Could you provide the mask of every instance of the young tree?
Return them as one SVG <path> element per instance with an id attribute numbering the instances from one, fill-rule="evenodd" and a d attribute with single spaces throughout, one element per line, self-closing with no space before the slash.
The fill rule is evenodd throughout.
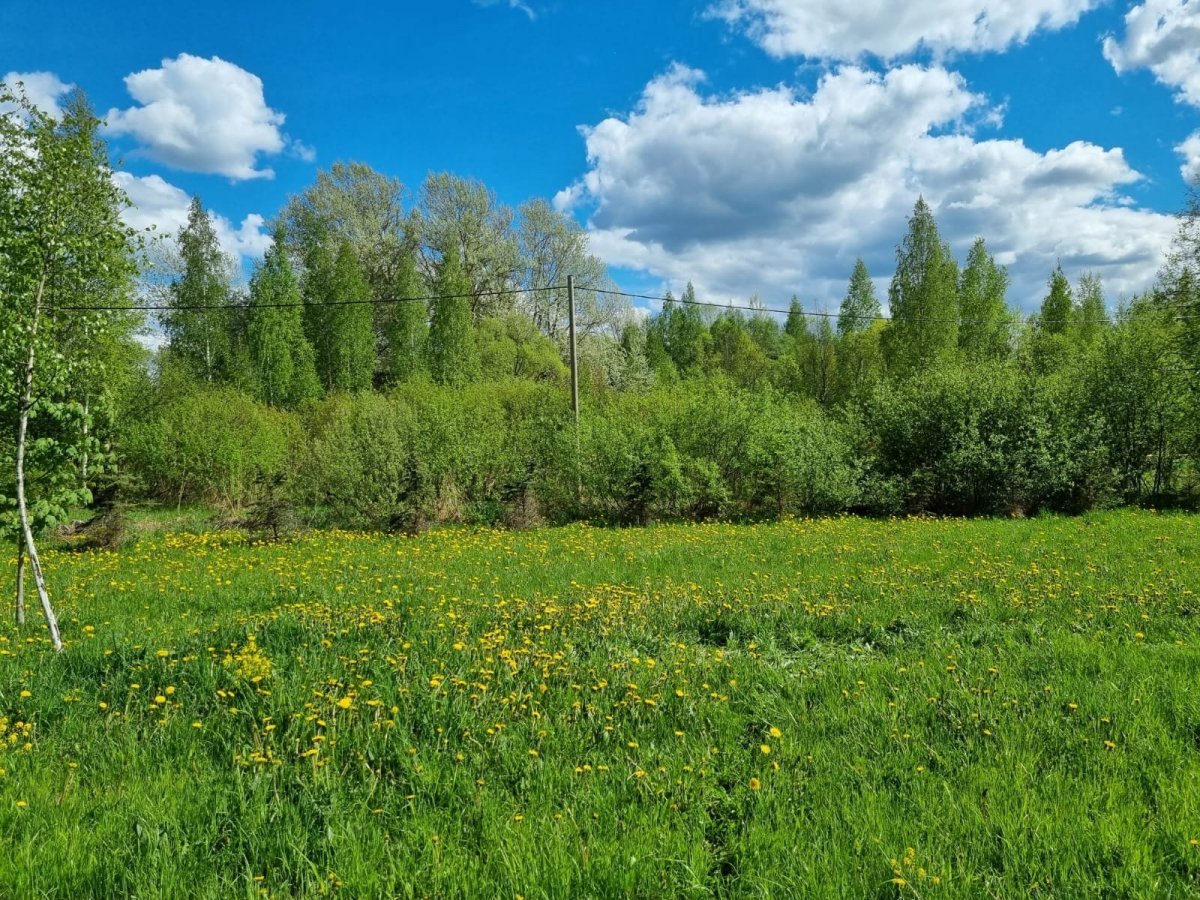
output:
<path id="1" fill-rule="evenodd" d="M 72 98 L 59 122 L 33 108 L 25 98 L 0 87 L 0 107 L 12 110 L 0 115 L 0 297 L 5 311 L 0 320 L 0 368 L 12 374 L 15 387 L 0 394 L 5 419 L 15 424 L 15 441 L 12 446 L 15 504 L 19 524 L 18 603 L 23 604 L 23 567 L 27 555 L 54 648 L 61 651 L 62 642 L 37 551 L 34 529 L 64 512 L 64 506 L 89 499 L 86 488 L 79 484 L 75 448 L 81 440 L 80 429 L 53 429 L 53 425 L 81 413 L 67 386 L 82 373 L 80 332 L 105 335 L 120 322 L 119 315 L 95 307 L 127 305 L 133 273 L 132 235 L 119 219 L 126 200 L 114 182 L 105 147 L 97 136 L 99 123 L 80 93 Z M 33 438 L 33 418 L 52 424 L 51 431 Z M 37 498 L 30 497 L 29 469 L 38 470 Z"/>
<path id="2" fill-rule="evenodd" d="M 1077 306 L 1074 316 L 1078 341 L 1085 349 L 1094 346 L 1109 324 L 1105 304 L 1102 284 L 1100 276 L 1093 273 L 1086 273 L 1081 278 L 1075 293 Z"/>
<path id="3" fill-rule="evenodd" d="M 218 307 L 232 307 L 233 293 L 230 275 L 231 263 L 220 247 L 213 223 L 198 196 L 194 196 L 190 204 L 187 224 L 179 230 L 177 242 L 181 272 L 169 287 L 167 295 L 168 310 L 163 320 L 171 352 L 193 375 L 210 384 L 231 379 L 234 367 L 234 336 L 237 329 L 236 310 L 212 309 Z"/>
<path id="4" fill-rule="evenodd" d="M 408 251 L 401 251 L 394 284 L 394 309 L 390 317 L 386 335 L 387 359 L 385 367 L 389 380 L 394 383 L 411 379 L 426 369 L 426 344 L 428 337 L 428 303 L 419 299 L 425 292 L 413 253 Z"/>
<path id="5" fill-rule="evenodd" d="M 1074 307 L 1071 286 L 1059 263 L 1052 273 L 1048 283 L 1048 293 L 1042 304 L 1038 320 L 1038 328 L 1047 334 L 1064 335 L 1071 330 L 1074 323 Z"/>
<path id="6" fill-rule="evenodd" d="M 325 390 L 351 392 L 369 389 L 372 385 L 375 366 L 375 344 L 373 332 L 370 289 L 363 276 L 355 253 L 348 241 L 340 241 L 334 255 L 324 241 L 315 245 L 306 260 L 303 294 L 305 304 L 304 327 L 315 352 L 317 376 Z"/>
<path id="7" fill-rule="evenodd" d="M 933 214 L 923 198 L 919 198 L 908 221 L 908 232 L 897 250 L 897 268 L 889 289 L 889 302 L 892 321 L 886 337 L 887 360 L 889 367 L 900 373 L 908 373 L 936 366 L 952 359 L 956 353 L 958 333 L 957 266 L 946 243 L 941 239 Z"/>
<path id="8" fill-rule="evenodd" d="M 807 319 L 802 306 L 797 296 L 793 295 L 791 299 L 784 329 L 785 334 L 795 339 L 808 333 Z"/>
<path id="9" fill-rule="evenodd" d="M 274 406 L 292 406 L 320 395 L 320 386 L 316 371 L 314 351 L 303 331 L 302 304 L 298 282 L 287 256 L 284 227 L 277 225 L 272 244 L 250 282 L 249 304 L 246 313 L 246 340 L 260 400 Z"/>
<path id="10" fill-rule="evenodd" d="M 664 304 L 660 317 L 662 321 L 664 344 L 678 371 L 682 376 L 701 371 L 711 341 L 708 328 L 698 305 L 694 286 L 689 281 L 681 300 Z"/>
<path id="11" fill-rule="evenodd" d="M 856 262 L 851 276 L 847 293 L 841 304 L 837 327 L 837 333 L 841 336 L 870 329 L 881 313 L 881 307 L 876 295 L 874 286 L 864 261 L 860 257 Z"/>
<path id="12" fill-rule="evenodd" d="M 460 386 L 477 378 L 479 364 L 472 322 L 471 303 L 471 284 L 463 269 L 455 246 L 451 244 L 442 262 L 436 283 L 435 295 L 438 299 L 433 300 L 428 342 L 429 367 L 432 377 L 438 383 Z"/>
<path id="13" fill-rule="evenodd" d="M 1002 360 L 1011 350 L 1010 330 L 1012 321 L 1005 299 L 1009 281 L 1007 271 L 997 264 L 987 249 L 983 238 L 978 238 L 971 248 L 959 282 L 959 347 L 965 359 L 973 363 Z"/>

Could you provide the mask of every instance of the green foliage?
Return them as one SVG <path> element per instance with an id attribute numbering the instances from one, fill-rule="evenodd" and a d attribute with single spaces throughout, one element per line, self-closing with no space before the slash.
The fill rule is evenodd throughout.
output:
<path id="1" fill-rule="evenodd" d="M 1087 273 L 1081 279 L 1075 295 L 1077 305 L 1074 316 L 1076 337 L 1081 347 L 1085 349 L 1093 347 L 1110 324 L 1107 314 L 1101 279 L 1093 273 Z"/>
<path id="2" fill-rule="evenodd" d="M 282 228 L 276 230 L 273 243 L 267 251 L 263 262 L 251 278 L 249 302 L 246 312 L 246 339 L 259 399 L 270 405 L 291 406 L 320 395 L 321 389 L 316 370 L 314 350 L 304 333 L 299 285 L 287 257 Z"/>
<path id="3" fill-rule="evenodd" d="M 314 245 L 306 260 L 303 294 L 306 305 L 304 312 L 305 332 L 314 348 L 317 375 L 325 390 L 330 392 L 367 390 L 372 386 L 375 367 L 375 341 L 373 333 L 370 288 L 363 276 L 355 251 L 349 242 L 341 241 L 333 254 L 325 242 Z"/>
<path id="4" fill-rule="evenodd" d="M 168 400 L 151 416 L 129 431 L 126 452 L 154 496 L 178 504 L 188 501 L 213 502 L 236 512 L 259 501 L 267 487 L 277 479 L 291 475 L 295 451 L 300 441 L 299 422 L 293 414 L 261 405 L 232 388 L 202 387 Z"/>
<path id="5" fill-rule="evenodd" d="M 810 514 L 846 508 L 857 500 L 857 475 L 848 444 L 836 427 L 813 408 L 764 392 L 743 392 L 718 381 L 704 382 L 704 390 L 683 395 L 667 391 L 615 396 L 597 410 L 588 410 L 581 424 L 581 469 L 586 513 L 601 520 L 630 523 L 692 518 L 724 518 L 747 519 L 793 514 Z"/>
<path id="6" fill-rule="evenodd" d="M 463 385 L 477 378 L 479 373 L 479 361 L 473 329 L 473 319 L 471 309 L 471 282 L 463 270 L 456 246 L 451 244 L 441 262 L 437 277 L 435 294 L 439 299 L 433 301 L 428 342 L 429 369 L 434 381 L 440 384 Z"/>
<path id="7" fill-rule="evenodd" d="M 896 250 L 897 267 L 889 289 L 889 307 L 893 318 L 885 337 L 885 353 L 889 369 L 901 375 L 945 365 L 954 361 L 958 339 L 957 266 L 946 243 L 942 240 L 930 207 L 920 197 L 908 222 L 908 232 Z"/>
<path id="8" fill-rule="evenodd" d="M 518 512 L 529 515 L 538 507 L 538 498 L 562 490 L 549 482 L 564 476 L 554 468 L 559 464 L 567 410 L 561 390 L 515 380 L 460 388 L 444 387 L 417 380 L 402 385 L 388 395 L 336 396 L 314 408 L 307 423 L 308 443 L 303 463 L 302 497 L 329 509 L 343 522 L 389 529 L 416 529 L 426 524 L 469 521 L 497 522 Z"/>
<path id="9" fill-rule="evenodd" d="M 24 98 L 0 88 L 0 145 L 0 321 L 0 420 L 4 429 L 0 438 L 0 534 L 15 531 L 18 440 L 22 413 L 27 413 L 24 469 L 28 510 L 33 531 L 65 521 L 71 510 L 90 501 L 89 478 L 112 460 L 103 443 L 110 435 L 105 427 L 118 385 L 136 356 L 130 346 L 137 319 L 125 311 L 97 307 L 123 307 L 131 304 L 135 237 L 120 219 L 127 200 L 114 182 L 105 146 L 98 136 L 100 124 L 80 92 L 73 93 L 57 121 L 33 109 Z"/>
<path id="10" fill-rule="evenodd" d="M 1043 302 L 1037 322 L 1038 328 L 1048 334 L 1065 335 L 1071 330 L 1074 323 L 1074 306 L 1071 287 L 1060 265 L 1055 268 L 1048 283 L 1048 293 Z"/>
<path id="11" fill-rule="evenodd" d="M 507 378 L 518 378 L 567 384 L 569 377 L 569 370 L 562 360 L 554 343 L 539 330 L 532 320 L 522 313 L 513 311 L 502 318 L 483 319 L 475 333 L 483 380 L 501 380 Z"/>
<path id="12" fill-rule="evenodd" d="M 958 302 L 960 321 L 958 341 L 963 358 L 969 362 L 1000 362 L 1011 354 L 1011 338 L 1012 316 L 1006 304 L 1005 296 L 1009 281 L 1007 271 L 996 263 L 980 237 L 973 245 L 959 281 Z"/>
<path id="13" fill-rule="evenodd" d="M 874 286 L 865 263 L 862 259 L 858 257 L 851 275 L 847 293 L 842 301 L 837 326 L 839 336 L 868 330 L 874 326 L 876 320 L 881 314 L 881 307 L 875 292 Z"/>
<path id="14" fill-rule="evenodd" d="M 700 307 L 695 305 L 696 297 L 694 288 L 689 281 L 681 302 L 675 302 L 669 293 L 661 311 L 654 321 L 653 330 L 657 331 L 661 343 L 678 373 L 684 376 L 701 373 L 711 344 L 711 337 Z"/>
<path id="15" fill-rule="evenodd" d="M 1190 374 L 1181 361 L 1173 334 L 1171 316 L 1144 298 L 1123 311 L 1117 324 L 1102 336 L 1095 353 L 1090 354 L 1083 371 L 1084 389 L 1090 406 L 1100 418 L 1102 438 L 1122 500 L 1131 501 L 1161 497 L 1178 489 L 1181 459 L 1187 450 L 1185 431 L 1196 410 L 1187 389 Z"/>
<path id="16" fill-rule="evenodd" d="M 498 202 L 494 192 L 481 182 L 443 172 L 429 174 L 423 185 L 415 225 L 420 236 L 427 279 L 431 282 L 440 279 L 444 261 L 451 256 L 456 257 L 467 290 L 458 292 L 470 294 L 469 306 L 474 320 L 512 309 L 513 298 L 495 293 L 511 289 L 519 279 L 521 269 L 520 246 L 514 227 L 514 214 L 512 209 Z"/>
<path id="17" fill-rule="evenodd" d="M 1090 496 L 1095 477 L 1094 432 L 1065 414 L 1055 415 L 1013 365 L 995 364 L 968 368 L 940 368 L 906 380 L 881 384 L 861 407 L 859 424 L 871 479 L 869 503 L 880 511 L 934 512 L 959 515 L 1031 513 L 1044 506 L 1069 507 L 1076 498 Z"/>
<path id="18" fill-rule="evenodd" d="M 396 274 L 393 298 L 395 308 L 389 317 L 386 335 L 388 380 L 393 383 L 409 380 L 427 371 L 428 303 L 418 299 L 424 295 L 423 285 L 412 253 L 404 251 L 399 261 Z"/>
<path id="19" fill-rule="evenodd" d="M 180 229 L 177 240 L 181 272 L 171 284 L 167 294 L 168 311 L 164 318 L 164 325 L 172 352 L 202 380 L 210 384 L 236 379 L 238 372 L 234 360 L 234 337 L 238 323 L 231 282 L 231 262 L 220 248 L 212 220 L 198 196 L 192 196 L 187 224 Z M 212 312 L 208 307 L 228 307 L 228 311 Z"/>

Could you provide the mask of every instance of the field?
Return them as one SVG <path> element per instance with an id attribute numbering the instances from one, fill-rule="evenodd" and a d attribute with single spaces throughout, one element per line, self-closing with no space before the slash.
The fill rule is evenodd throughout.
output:
<path id="1" fill-rule="evenodd" d="M 50 552 L 46 561 L 69 648 L 53 655 L 40 625 L 0 630 L 0 896 L 406 897 L 770 896 L 785 897 L 1187 896 L 1200 891 L 1200 518 L 1124 512 L 1078 518 L 1017 521 L 821 520 L 758 526 L 709 525 L 618 531 L 581 527 L 529 532 L 447 530 L 411 537 L 324 532 L 282 544 L 254 544 L 238 534 L 151 534 L 123 552 Z M 11 560 L 0 589 L 12 596 Z"/>

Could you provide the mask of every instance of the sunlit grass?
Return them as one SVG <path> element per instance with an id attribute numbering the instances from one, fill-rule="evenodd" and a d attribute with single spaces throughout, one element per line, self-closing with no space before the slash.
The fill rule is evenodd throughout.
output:
<path id="1" fill-rule="evenodd" d="M 69 648 L 55 657 L 38 627 L 0 632 L 0 884 L 5 895 L 406 896 L 981 896 L 1182 895 L 1200 891 L 1199 518 L 1119 512 L 1097 517 L 1006 522 L 831 520 L 748 527 L 717 525 L 610 531 L 581 527 L 531 532 L 441 531 L 410 538 L 325 531 L 288 544 L 253 544 L 235 533 L 153 535 L 122 551 L 46 554 Z"/>

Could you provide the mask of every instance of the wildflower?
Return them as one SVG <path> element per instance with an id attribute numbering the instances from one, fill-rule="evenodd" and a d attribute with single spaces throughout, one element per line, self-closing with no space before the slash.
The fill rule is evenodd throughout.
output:
<path id="1" fill-rule="evenodd" d="M 782 737 L 782 731 L 777 727 L 772 726 L 769 730 L 769 733 L 772 738 L 778 739 Z"/>
<path id="2" fill-rule="evenodd" d="M 770 745 L 764 743 L 764 744 L 760 745 L 760 750 L 764 755 L 768 755 L 771 753 L 771 749 Z"/>
<path id="3" fill-rule="evenodd" d="M 754 791 L 758 791 L 761 787 L 761 781 L 756 777 L 751 777 L 749 781 L 749 788 Z"/>
<path id="4" fill-rule="evenodd" d="M 341 709 L 345 710 L 350 709 L 353 704 L 352 698 L 347 696 L 340 698 L 337 702 L 337 706 Z"/>

